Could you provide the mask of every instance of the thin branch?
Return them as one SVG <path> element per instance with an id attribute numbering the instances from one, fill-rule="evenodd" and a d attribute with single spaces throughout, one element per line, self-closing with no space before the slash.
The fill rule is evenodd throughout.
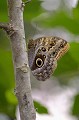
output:
<path id="1" fill-rule="evenodd" d="M 31 2 L 31 0 L 26 0 L 28 1 L 22 2 L 22 7 L 24 8 L 26 4 L 29 4 L 27 3 Z M 23 10 L 24 10 L 24 9 L 23 8 Z"/>
<path id="2" fill-rule="evenodd" d="M 2 29 L 7 32 L 7 33 L 10 37 L 14 32 L 13 26 L 9 23 L 1 23 L 0 21 L 0 29 Z"/>
<path id="3" fill-rule="evenodd" d="M 32 1 L 30 0 L 28 0 L 24 2 L 26 4 Z"/>
<path id="4" fill-rule="evenodd" d="M 7 23 L 1 23 L 0 21 L 0 28 L 6 30 L 4 31 L 9 30 L 9 24 Z"/>

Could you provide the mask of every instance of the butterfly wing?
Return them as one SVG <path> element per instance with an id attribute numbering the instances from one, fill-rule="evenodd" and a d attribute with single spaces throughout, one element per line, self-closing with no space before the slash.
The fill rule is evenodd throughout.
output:
<path id="1" fill-rule="evenodd" d="M 68 45 L 69 45 L 66 41 L 58 37 L 40 37 L 42 38 L 37 38 L 39 39 L 29 41 L 28 46 L 28 55 L 29 65 L 33 74 L 36 78 L 37 79 L 41 81 L 44 81 L 50 77 L 51 75 L 55 70 L 57 66 L 57 61 L 66 51 L 67 53 L 67 51 L 69 47 Z"/>

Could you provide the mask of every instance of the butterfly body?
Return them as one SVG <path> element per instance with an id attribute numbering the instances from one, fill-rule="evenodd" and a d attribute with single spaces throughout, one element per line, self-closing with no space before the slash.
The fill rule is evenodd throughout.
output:
<path id="1" fill-rule="evenodd" d="M 69 44 L 67 43 L 68 42 L 58 37 L 42 37 L 34 40 L 30 40 L 28 44 L 28 55 L 29 65 L 33 74 L 36 78 L 37 79 L 41 81 L 44 81 L 50 77 L 51 75 L 55 70 L 57 66 L 57 61 L 66 51 L 67 53 L 68 47 L 69 49 Z"/>

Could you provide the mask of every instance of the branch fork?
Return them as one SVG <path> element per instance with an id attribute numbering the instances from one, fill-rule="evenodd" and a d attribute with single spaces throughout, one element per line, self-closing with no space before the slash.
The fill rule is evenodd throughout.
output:
<path id="1" fill-rule="evenodd" d="M 10 36 L 12 36 L 15 32 L 16 31 L 11 23 L 0 23 L 0 29 L 4 29 L 2 30 L 6 31 L 6 33 Z"/>

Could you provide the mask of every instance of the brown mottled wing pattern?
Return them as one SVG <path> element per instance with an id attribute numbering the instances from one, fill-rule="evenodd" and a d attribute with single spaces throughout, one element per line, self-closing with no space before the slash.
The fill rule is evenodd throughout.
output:
<path id="1" fill-rule="evenodd" d="M 37 79 L 41 81 L 44 81 L 50 77 L 51 75 L 55 70 L 57 66 L 57 60 L 65 53 L 66 53 L 69 47 L 69 44 L 67 43 L 68 42 L 58 37 L 42 37 L 34 40 L 30 40 L 28 44 L 28 55 L 29 65 L 33 74 L 36 78 Z"/>

